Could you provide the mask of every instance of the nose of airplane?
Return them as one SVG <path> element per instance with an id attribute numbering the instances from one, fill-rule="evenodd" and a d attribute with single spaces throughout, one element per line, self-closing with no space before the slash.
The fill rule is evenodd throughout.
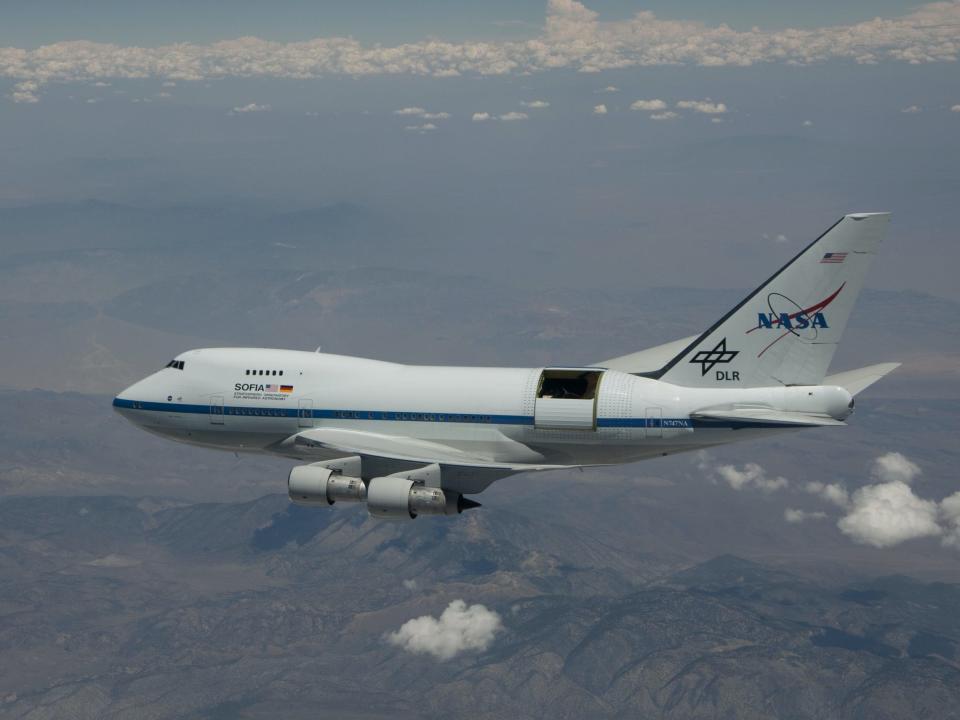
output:
<path id="1" fill-rule="evenodd" d="M 114 411 L 135 423 L 139 424 L 142 417 L 141 411 L 151 404 L 157 401 L 156 392 L 156 384 L 153 380 L 153 376 L 149 376 L 129 386 L 114 397 L 112 404 Z"/>

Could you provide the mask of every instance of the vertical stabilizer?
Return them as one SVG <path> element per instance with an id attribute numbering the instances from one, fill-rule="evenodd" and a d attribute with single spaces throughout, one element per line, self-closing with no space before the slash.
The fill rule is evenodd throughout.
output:
<path id="1" fill-rule="evenodd" d="M 867 272 L 887 229 L 890 213 L 847 214 L 762 285 L 659 370 L 645 375 L 679 385 L 695 387 L 748 387 L 819 384 L 823 381 Z"/>

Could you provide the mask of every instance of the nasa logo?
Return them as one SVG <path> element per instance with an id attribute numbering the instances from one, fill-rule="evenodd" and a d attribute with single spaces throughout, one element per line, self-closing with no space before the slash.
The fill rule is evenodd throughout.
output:
<path id="1" fill-rule="evenodd" d="M 758 322 L 757 329 L 769 329 L 800 330 L 810 328 L 830 328 L 823 313 L 817 312 L 812 314 L 798 313 L 791 314 L 787 313 L 762 313 L 758 314 Z"/>

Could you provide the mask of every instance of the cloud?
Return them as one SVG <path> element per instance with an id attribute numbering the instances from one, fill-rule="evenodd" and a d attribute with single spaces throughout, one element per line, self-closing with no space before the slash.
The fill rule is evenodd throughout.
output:
<path id="1" fill-rule="evenodd" d="M 732 465 L 720 465 L 715 468 L 717 474 L 735 490 L 739 490 L 751 487 L 770 492 L 787 487 L 789 483 L 787 479 L 782 477 L 768 477 L 764 468 L 756 463 L 747 463 L 741 470 Z"/>
<path id="2" fill-rule="evenodd" d="M 508 112 L 499 116 L 499 119 L 503 121 L 514 121 L 527 120 L 529 116 L 525 113 L 521 112 Z"/>
<path id="3" fill-rule="evenodd" d="M 681 100 L 676 103 L 676 107 L 683 109 L 690 109 L 697 113 L 708 114 L 723 114 L 727 112 L 727 106 L 723 103 L 714 103 L 708 99 L 702 101 L 692 100 Z"/>
<path id="4" fill-rule="evenodd" d="M 11 95 L 13 102 L 18 103 L 35 103 L 39 102 L 39 97 L 36 92 L 39 88 L 39 83 L 32 81 L 25 81 L 16 84 Z"/>
<path id="5" fill-rule="evenodd" d="M 406 579 L 402 581 L 403 587 L 408 590 L 413 591 L 418 588 L 418 582 L 414 579 Z"/>
<path id="6" fill-rule="evenodd" d="M 808 520 L 817 520 L 826 518 L 826 513 L 822 512 L 809 512 L 798 509 L 787 508 L 784 512 L 784 517 L 787 522 L 793 524 L 799 524 Z"/>
<path id="7" fill-rule="evenodd" d="M 645 111 L 655 111 L 666 110 L 667 105 L 663 100 L 657 99 L 646 100 L 638 99 L 630 105 L 630 110 Z"/>
<path id="8" fill-rule="evenodd" d="M 725 121 L 721 118 L 717 117 L 712 117 L 710 120 L 711 123 L 718 124 L 722 123 Z"/>
<path id="9" fill-rule="evenodd" d="M 422 133 L 424 133 L 438 129 L 436 125 L 432 123 L 425 123 L 420 125 L 405 126 L 404 129 L 406 131 L 416 131 Z"/>
<path id="10" fill-rule="evenodd" d="M 604 87 L 596 92 L 603 93 L 614 93 L 619 92 L 620 89 L 618 87 L 611 85 Z"/>
<path id="11" fill-rule="evenodd" d="M 807 119 L 809 120 L 804 120 L 802 124 L 803 127 L 812 127 L 814 123 L 811 120 Z"/>
<path id="12" fill-rule="evenodd" d="M 676 119 L 680 117 L 678 113 L 671 111 L 666 111 L 664 112 L 651 114 L 650 119 L 659 121 L 663 121 Z"/>
<path id="13" fill-rule="evenodd" d="M 494 119 L 489 113 L 485 112 L 477 112 L 473 114 L 471 118 L 473 122 L 485 122 Z"/>
<path id="14" fill-rule="evenodd" d="M 952 547 L 960 550 L 960 492 L 957 492 L 942 500 L 940 504 L 940 512 L 945 528 L 942 544 L 947 547 Z"/>
<path id="15" fill-rule="evenodd" d="M 844 486 L 838 483 L 828 484 L 817 481 L 810 481 L 804 487 L 806 492 L 816 495 L 824 500 L 840 507 L 846 507 L 849 503 L 849 496 L 848 492 Z"/>
<path id="16" fill-rule="evenodd" d="M 500 615 L 480 604 L 475 604 L 468 607 L 463 600 L 458 599 L 451 602 L 438 619 L 428 615 L 406 621 L 397 631 L 386 636 L 388 642 L 414 654 L 429 654 L 440 660 L 448 660 L 465 651 L 484 651 L 491 645 L 496 635 L 504 630 Z"/>
<path id="17" fill-rule="evenodd" d="M 910 114 L 914 114 L 922 112 L 922 108 L 916 105 L 911 105 L 911 106 L 901 109 L 900 113 Z"/>
<path id="18" fill-rule="evenodd" d="M 901 481 L 892 481 L 860 488 L 853 494 L 849 511 L 837 524 L 839 529 L 858 543 L 884 548 L 915 538 L 940 535 L 942 531 L 938 521 L 938 507 L 936 502 L 922 499 L 915 495 L 909 485 Z"/>
<path id="19" fill-rule="evenodd" d="M 951 112 L 955 112 L 960 113 L 960 104 L 955 104 L 957 105 L 954 105 L 950 108 Z"/>
<path id="20" fill-rule="evenodd" d="M 531 101 L 522 101 L 520 104 L 523 106 L 533 109 L 540 109 L 549 107 L 550 103 L 546 101 L 542 100 L 535 100 Z"/>
<path id="21" fill-rule="evenodd" d="M 607 108 L 605 104 L 599 104 L 593 107 L 593 114 L 598 115 L 604 115 L 608 113 Z"/>
<path id="22" fill-rule="evenodd" d="M 0 75 L 17 83 L 85 82 L 99 80 L 156 78 L 167 81 L 206 81 L 218 78 L 283 78 L 300 80 L 329 76 L 409 75 L 454 77 L 465 74 L 491 75 L 526 74 L 564 68 L 588 72 L 644 66 L 686 65 L 743 67 L 761 63 L 811 64 L 839 59 L 864 64 L 892 61 L 911 63 L 955 62 L 960 54 L 960 2 L 953 0 L 925 4 L 902 16 L 875 19 L 848 25 L 767 31 L 755 28 L 740 32 L 723 23 L 713 27 L 697 21 L 662 19 L 649 11 L 638 12 L 629 19 L 600 22 L 598 14 L 575 0 L 548 0 L 543 32 L 528 39 L 497 42 L 426 40 L 398 45 L 366 45 L 350 37 L 325 37 L 283 44 L 252 37 L 202 44 L 182 42 L 156 47 L 135 47 L 85 41 L 60 42 L 32 49 L 0 47 Z"/>
<path id="23" fill-rule="evenodd" d="M 899 452 L 889 452 L 875 459 L 871 473 L 875 479 L 885 482 L 901 482 L 909 484 L 922 473 L 922 469 Z"/>
<path id="24" fill-rule="evenodd" d="M 238 114 L 260 112 L 269 112 L 273 108 L 268 104 L 264 104 L 250 103 L 244 106 L 234 107 L 230 114 Z"/>
<path id="25" fill-rule="evenodd" d="M 395 115 L 411 117 L 421 117 L 426 120 L 447 119 L 451 117 L 450 113 L 444 112 L 430 112 L 423 108 L 415 106 L 411 106 L 392 111 Z"/>

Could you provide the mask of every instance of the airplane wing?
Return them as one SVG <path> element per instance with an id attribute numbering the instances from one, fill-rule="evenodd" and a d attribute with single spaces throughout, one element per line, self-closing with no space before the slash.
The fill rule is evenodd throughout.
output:
<path id="1" fill-rule="evenodd" d="M 655 371 L 661 368 L 693 342 L 699 336 L 691 336 L 633 353 L 593 364 L 592 367 L 601 367 L 632 374 Z"/>
<path id="2" fill-rule="evenodd" d="M 442 473 L 442 487 L 466 494 L 479 493 L 496 480 L 516 473 L 567 468 L 573 466 L 526 463 L 496 463 L 447 445 L 408 437 L 337 428 L 313 428 L 295 434 L 278 445 L 276 451 L 303 459 L 323 460 L 356 455 L 362 458 L 364 477 L 383 476 L 432 464 L 440 464 Z"/>

